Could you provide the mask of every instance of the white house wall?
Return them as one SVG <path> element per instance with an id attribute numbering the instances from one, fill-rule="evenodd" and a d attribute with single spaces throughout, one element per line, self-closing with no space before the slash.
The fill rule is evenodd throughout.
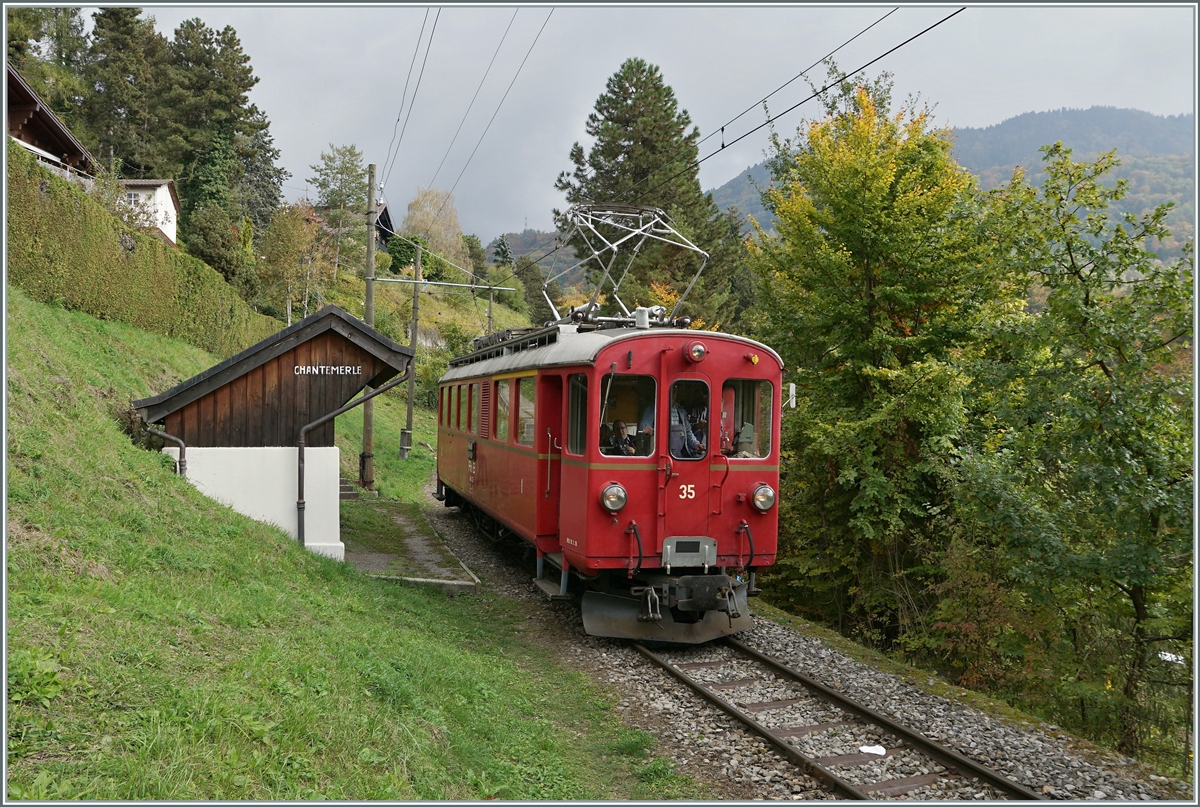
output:
<path id="1" fill-rule="evenodd" d="M 154 210 L 159 222 L 159 227 L 168 238 L 174 243 L 178 243 L 177 232 L 177 224 L 175 216 L 174 205 L 168 186 L 164 184 L 155 188 L 153 199 Z"/>
<path id="2" fill-rule="evenodd" d="M 297 538 L 297 447 L 188 447 L 186 451 L 186 478 L 205 495 L 251 518 L 276 525 L 294 538 Z M 340 561 L 344 560 L 344 545 L 340 540 L 339 492 L 340 488 L 340 450 L 336 447 L 305 448 L 305 547 L 311 551 Z M 162 450 L 177 461 L 179 449 L 173 445 Z"/>

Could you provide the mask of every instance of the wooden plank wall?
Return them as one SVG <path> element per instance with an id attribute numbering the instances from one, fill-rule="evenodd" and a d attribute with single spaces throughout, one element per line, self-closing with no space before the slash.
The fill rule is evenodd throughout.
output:
<path id="1" fill-rule="evenodd" d="M 165 431 L 181 438 L 189 446 L 233 447 L 274 446 L 295 446 L 302 427 L 347 403 L 363 388 L 368 380 L 384 369 L 384 363 L 333 330 L 321 334 L 178 410 L 165 419 Z M 302 365 L 362 366 L 362 375 L 296 375 L 295 368 Z M 317 447 L 334 446 L 334 422 L 330 422 L 307 433 L 306 445 Z"/>

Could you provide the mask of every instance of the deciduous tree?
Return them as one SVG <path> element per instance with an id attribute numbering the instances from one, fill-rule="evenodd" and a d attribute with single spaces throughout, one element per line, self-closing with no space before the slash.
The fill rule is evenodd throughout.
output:
<path id="1" fill-rule="evenodd" d="M 367 230 L 366 217 L 367 193 L 367 170 L 363 162 L 363 155 L 353 144 L 339 147 L 331 143 L 329 152 L 321 152 L 319 163 L 309 166 L 315 173 L 308 181 L 317 188 L 317 203 L 325 228 L 325 240 L 331 251 L 334 276 L 343 268 L 359 271 L 365 268 Z"/>
<path id="2" fill-rule="evenodd" d="M 949 133 L 933 127 L 927 110 L 906 107 L 890 113 L 890 81 L 869 85 L 845 82 L 826 95 L 827 115 L 799 130 L 796 141 L 775 140 L 774 185 L 766 200 L 779 219 L 775 238 L 758 229 L 750 252 L 763 288 L 758 324 L 762 338 L 781 353 L 797 385 L 797 404 L 785 422 L 783 452 L 790 462 L 781 493 L 781 595 L 797 607 L 878 643 L 892 643 L 910 626 L 919 625 L 931 604 L 926 588 L 937 580 L 936 559 L 944 544 L 956 443 L 965 428 L 965 377 L 952 362 L 955 352 L 968 344 L 987 304 L 1003 295 L 986 268 L 972 178 L 952 160 Z"/>
<path id="3" fill-rule="evenodd" d="M 422 187 L 408 204 L 407 211 L 401 227 L 402 231 L 419 235 L 426 239 L 431 255 L 423 258 L 423 275 L 432 280 L 443 280 L 451 282 L 472 282 L 461 272 L 438 259 L 438 255 L 457 266 L 469 270 L 471 266 L 470 255 L 463 239 L 453 198 L 448 191 Z"/>
<path id="4" fill-rule="evenodd" d="M 321 229 L 314 210 L 306 204 L 299 203 L 284 206 L 278 209 L 262 239 L 263 258 L 259 265 L 259 274 L 265 286 L 264 295 L 271 307 L 285 315 L 287 323 L 291 325 L 293 306 L 300 305 L 307 313 L 309 297 L 331 271 L 321 249 Z"/>
<path id="5" fill-rule="evenodd" d="M 996 194 L 996 203 L 1011 227 L 1007 260 L 1048 292 L 1040 313 L 1007 318 L 992 334 L 993 348 L 975 362 L 975 435 L 964 455 L 960 497 L 987 546 L 995 546 L 1021 596 L 1057 615 L 1045 641 L 1064 684 L 1052 698 L 1068 719 L 1090 709 L 1096 717 L 1082 721 L 1093 732 L 1108 721 L 1122 751 L 1137 752 L 1150 737 L 1150 708 L 1142 694 L 1149 680 L 1169 678 L 1170 668 L 1156 651 L 1187 658 L 1192 632 L 1193 449 L 1191 347 L 1193 275 L 1192 245 L 1186 244 L 1182 259 L 1164 263 L 1145 247 L 1149 239 L 1166 240 L 1166 205 L 1143 217 L 1111 215 L 1107 210 L 1123 196 L 1126 184 L 1103 181 L 1117 162 L 1111 151 L 1090 162 L 1075 162 L 1061 143 L 1045 148 L 1046 181 L 1039 191 L 1019 173 Z"/>

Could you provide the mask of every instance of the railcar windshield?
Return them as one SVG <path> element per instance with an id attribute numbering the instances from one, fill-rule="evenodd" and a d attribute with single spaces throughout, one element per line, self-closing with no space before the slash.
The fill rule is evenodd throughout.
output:
<path id="1" fill-rule="evenodd" d="M 654 422 L 656 395 L 656 384 L 653 376 L 611 373 L 602 377 L 600 384 L 601 408 L 599 435 L 599 447 L 602 454 L 616 456 L 650 456 L 655 451 Z"/>
<path id="2" fill-rule="evenodd" d="M 771 381 L 732 379 L 725 382 L 722 389 L 721 407 L 717 431 L 721 454 L 735 458 L 762 458 L 771 455 L 774 391 Z"/>
<path id="3" fill-rule="evenodd" d="M 707 457 L 709 392 L 707 384 L 697 380 L 682 380 L 674 383 L 671 388 L 670 406 L 667 421 L 670 456 L 679 459 L 699 459 Z"/>

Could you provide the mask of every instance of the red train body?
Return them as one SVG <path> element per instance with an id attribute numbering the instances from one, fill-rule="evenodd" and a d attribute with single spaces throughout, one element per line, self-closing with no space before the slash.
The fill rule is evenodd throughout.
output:
<path id="1" fill-rule="evenodd" d="M 455 359 L 439 383 L 438 491 L 446 504 L 474 508 L 496 532 L 512 532 L 537 548 L 537 581 L 550 595 L 565 596 L 569 586 L 586 589 L 582 601 L 585 630 L 596 635 L 699 643 L 749 627 L 746 597 L 753 592 L 754 571 L 774 563 L 777 547 L 781 359 L 770 347 L 738 336 L 668 327 L 611 327 L 559 324 L 488 339 L 474 353 Z M 558 576 L 549 577 L 547 565 L 558 568 Z"/>

